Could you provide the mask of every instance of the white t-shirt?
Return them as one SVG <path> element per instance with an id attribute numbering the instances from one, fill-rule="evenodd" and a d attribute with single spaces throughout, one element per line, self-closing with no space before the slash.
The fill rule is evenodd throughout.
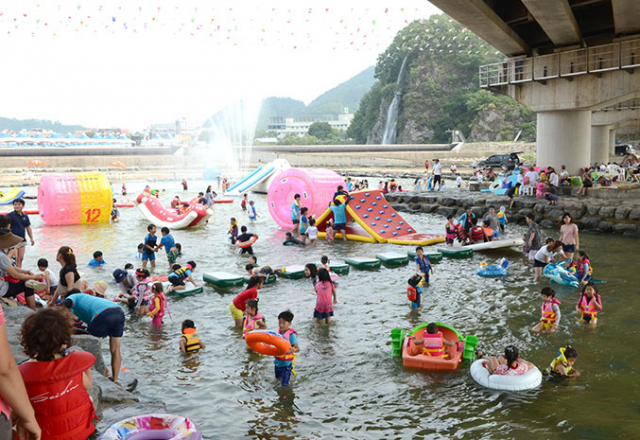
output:
<path id="1" fill-rule="evenodd" d="M 13 266 L 11 261 L 4 252 L 5 251 L 0 251 L 0 297 L 5 295 L 8 290 L 8 283 L 4 279 L 4 277 L 7 273 L 7 269 Z"/>
<path id="2" fill-rule="evenodd" d="M 433 170 L 433 174 L 436 175 L 441 175 L 442 171 L 442 167 L 440 163 L 439 162 L 435 164 L 434 165 Z"/>
<path id="3" fill-rule="evenodd" d="M 53 287 L 57 287 L 59 283 L 59 281 L 58 276 L 50 269 L 48 268 L 44 271 L 49 274 L 50 286 Z"/>
<path id="4" fill-rule="evenodd" d="M 316 226 L 309 226 L 307 230 L 307 233 L 310 240 L 313 240 L 318 238 L 318 230 Z"/>
<path id="5" fill-rule="evenodd" d="M 558 186 L 559 179 L 557 174 L 554 172 L 549 175 L 549 183 L 554 186 Z"/>
<path id="6" fill-rule="evenodd" d="M 457 186 L 461 186 L 463 182 L 462 178 L 460 177 L 462 176 L 457 176 L 456 180 Z"/>
<path id="7" fill-rule="evenodd" d="M 569 177 L 569 175 L 568 171 L 564 170 L 565 171 L 561 171 L 560 176 L 560 178 L 565 179 Z"/>
<path id="8" fill-rule="evenodd" d="M 535 186 L 537 183 L 539 179 L 539 178 L 538 174 L 534 171 L 533 170 L 526 173 L 524 177 L 528 179 L 528 185 Z"/>
<path id="9" fill-rule="evenodd" d="M 547 262 L 556 254 L 554 253 L 549 251 L 547 244 L 539 249 L 535 255 L 535 259 L 542 262 Z M 547 258 L 544 257 L 546 256 Z"/>

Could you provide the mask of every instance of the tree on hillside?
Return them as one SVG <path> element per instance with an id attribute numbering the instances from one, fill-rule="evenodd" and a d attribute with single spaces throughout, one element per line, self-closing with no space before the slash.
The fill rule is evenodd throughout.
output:
<path id="1" fill-rule="evenodd" d="M 318 139 L 323 140 L 329 139 L 333 133 L 333 129 L 328 122 L 315 122 L 310 125 L 308 131 L 308 135 L 315 137 Z"/>

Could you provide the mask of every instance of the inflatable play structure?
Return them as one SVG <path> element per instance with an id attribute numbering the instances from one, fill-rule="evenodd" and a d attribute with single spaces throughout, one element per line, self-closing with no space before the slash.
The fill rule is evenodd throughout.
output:
<path id="1" fill-rule="evenodd" d="M 548 278 L 549 278 L 552 283 L 562 284 L 576 288 L 580 285 L 580 283 L 576 276 L 570 273 L 566 267 L 570 262 L 566 260 L 556 263 L 551 263 L 545 266 L 543 271 L 543 275 Z"/>
<path id="2" fill-rule="evenodd" d="M 506 258 L 502 258 L 499 265 L 488 265 L 484 262 L 480 263 L 480 265 L 477 270 L 477 275 L 484 277 L 499 277 L 508 275 L 507 269 L 509 262 Z"/>
<path id="3" fill-rule="evenodd" d="M 165 207 L 158 198 L 147 193 L 142 193 L 136 199 L 139 209 L 147 220 L 155 225 L 159 229 L 166 226 L 172 229 L 182 229 L 190 227 L 203 226 L 209 218 L 213 215 L 213 211 L 198 203 L 191 203 L 184 213 L 178 214 L 172 207 Z"/>
<path id="4" fill-rule="evenodd" d="M 403 329 L 395 329 L 391 331 L 392 349 L 392 356 L 397 357 L 401 357 L 405 367 L 417 368 L 431 370 L 455 370 L 463 360 L 470 362 L 475 358 L 475 350 L 478 341 L 477 337 L 470 335 L 463 339 L 462 335 L 453 327 L 443 323 L 437 322 L 438 330 L 443 339 L 450 341 L 456 341 L 455 346 L 450 346 L 444 345 L 444 356 L 439 356 L 424 354 L 422 344 L 416 346 L 411 337 L 415 337 L 417 341 L 422 341 L 425 334 L 428 323 L 421 324 L 412 329 L 408 335 L 405 334 Z"/>
<path id="5" fill-rule="evenodd" d="M 133 440 L 169 439 L 176 440 L 202 440 L 202 436 L 199 429 L 190 419 L 179 416 L 167 414 L 147 414 L 145 415 L 135 416 L 121 421 L 111 426 L 99 436 L 99 440 L 124 440 L 128 439 Z"/>
<path id="6" fill-rule="evenodd" d="M 7 205 L 12 204 L 15 199 L 24 197 L 25 192 L 17 188 L 13 188 L 6 192 L 0 192 L 0 205 Z"/>
<path id="7" fill-rule="evenodd" d="M 522 391 L 532 389 L 538 387 L 541 383 L 542 379 L 542 375 L 540 371 L 537 367 L 521 375 L 515 376 L 490 374 L 485 365 L 486 360 L 478 359 L 470 366 L 470 374 L 477 383 L 483 386 L 491 389 L 509 391 Z"/>
<path id="8" fill-rule="evenodd" d="M 291 218 L 291 209 L 295 194 L 301 194 L 300 205 L 309 208 L 308 216 L 312 215 L 316 218 L 326 211 L 338 186 L 344 184 L 344 180 L 336 173 L 327 169 L 309 169 L 289 168 L 275 176 L 269 187 L 267 196 L 269 212 L 276 223 L 284 228 L 291 229 L 293 225 Z"/>
<path id="9" fill-rule="evenodd" d="M 376 243 L 388 243 L 406 245 L 421 246 L 444 242 L 446 238 L 442 235 L 426 234 L 420 234 L 395 211 L 378 190 L 363 190 L 351 193 L 349 202 L 346 209 L 347 215 L 347 225 L 346 229 L 347 239 L 358 241 Z M 326 238 L 327 221 L 333 218 L 333 212 L 325 206 L 324 213 L 316 221 L 320 238 Z M 335 239 L 342 239 L 342 234 L 336 230 Z M 290 202 L 287 208 L 288 216 L 290 216 Z M 345 196 L 340 196 L 343 202 Z"/>
<path id="10" fill-rule="evenodd" d="M 40 182 L 37 201 L 39 214 L 44 223 L 48 225 L 94 224 L 109 223 L 113 200 L 111 186 L 106 176 L 102 173 L 87 172 L 86 173 L 43 174 Z"/>
<path id="11" fill-rule="evenodd" d="M 290 168 L 290 165 L 288 161 L 284 159 L 277 159 L 257 168 L 238 182 L 227 189 L 225 195 L 236 196 L 240 196 L 249 191 L 266 194 L 274 178 L 281 172 Z"/>
<path id="12" fill-rule="evenodd" d="M 465 249 L 471 249 L 474 251 L 491 250 L 503 248 L 514 247 L 523 247 L 524 241 L 520 238 L 513 238 L 511 239 L 504 239 L 496 240 L 474 244 L 466 245 L 462 247 Z"/>

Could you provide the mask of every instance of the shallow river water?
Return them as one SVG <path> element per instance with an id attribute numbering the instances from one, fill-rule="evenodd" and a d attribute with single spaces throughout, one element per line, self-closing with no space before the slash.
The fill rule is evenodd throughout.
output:
<path id="1" fill-rule="evenodd" d="M 412 311 L 406 298 L 407 281 L 415 267 L 362 271 L 354 270 L 339 279 L 338 302 L 331 327 L 314 325 L 315 292 L 310 280 L 282 280 L 260 291 L 260 309 L 271 329 L 277 327 L 277 314 L 289 308 L 295 315 L 292 327 L 298 331 L 300 348 L 296 361 L 297 377 L 288 389 L 281 389 L 274 378 L 273 360 L 248 351 L 229 314 L 229 302 L 242 288 L 219 292 L 207 285 L 203 294 L 180 299 L 169 298 L 169 308 L 173 321 L 166 316 L 162 330 L 151 330 L 148 318 L 128 317 L 123 345 L 123 365 L 139 378 L 140 399 L 166 401 L 169 412 L 192 417 L 208 439 L 229 438 L 313 439 L 318 438 L 377 439 L 443 438 L 450 439 L 640 439 L 640 386 L 638 382 L 640 279 L 636 241 L 614 236 L 581 234 L 581 247 L 589 253 L 597 278 L 607 281 L 599 286 L 604 308 L 595 331 L 579 324 L 573 312 L 578 296 L 577 290 L 556 286 L 563 316 L 558 333 L 541 336 L 530 331 L 540 317 L 540 291 L 549 281 L 533 282 L 533 271 L 517 249 L 474 254 L 473 258 L 460 260 L 445 259 L 437 265 L 420 311 Z M 545 380 L 535 391 L 512 393 L 491 391 L 476 384 L 465 367 L 445 374 L 406 369 L 399 359 L 390 357 L 390 331 L 395 328 L 409 329 L 421 323 L 436 320 L 455 326 L 463 335 L 476 334 L 483 349 L 499 353 L 510 343 L 518 346 L 523 357 L 544 369 L 555 356 L 558 347 L 570 343 L 580 352 L 576 367 L 583 374 L 578 378 L 562 381 Z M 110 272 L 134 260 L 137 243 L 143 241 L 148 223 L 135 208 L 121 209 L 122 221 L 114 225 L 45 227 L 36 214 L 31 216 L 37 245 L 28 248 L 24 266 L 32 268 L 38 257 L 47 257 L 54 271 L 60 269 L 54 258 L 58 246 L 71 245 L 83 267 L 96 249 L 105 252 L 106 269 L 79 268 L 88 281 L 107 280 L 111 296 L 116 292 Z M 318 261 L 323 254 L 338 262 L 349 256 L 373 256 L 380 251 L 406 251 L 409 247 L 349 242 L 319 243 L 306 249 L 281 246 L 285 234 L 269 216 L 265 196 L 252 195 L 261 217 L 249 227 L 261 237 L 254 247 L 260 263 L 277 267 Z M 220 270 L 241 273 L 247 259 L 236 254 L 226 239 L 230 216 L 236 216 L 242 224 L 248 224 L 237 203 L 215 205 L 215 215 L 205 229 L 174 231 L 174 237 L 183 247 L 183 261 L 196 260 L 196 280 L 206 271 Z M 207 350 L 185 358 L 178 351 L 181 321 L 188 318 L 194 320 Z M 510 275 L 504 280 L 483 279 L 475 274 L 481 260 L 495 265 L 503 255 L 510 260 Z M 444 218 L 431 214 L 401 214 L 420 232 L 443 233 Z M 176 181 L 157 184 L 167 189 L 165 204 L 176 194 L 186 199 Z M 519 237 L 524 228 L 508 224 L 506 236 Z M 204 182 L 191 182 L 190 196 L 205 188 Z M 159 252 L 157 275 L 165 269 L 164 251 Z M 144 183 L 128 183 L 131 195 L 143 187 Z M 545 231 L 545 235 L 559 236 L 554 229 Z"/>

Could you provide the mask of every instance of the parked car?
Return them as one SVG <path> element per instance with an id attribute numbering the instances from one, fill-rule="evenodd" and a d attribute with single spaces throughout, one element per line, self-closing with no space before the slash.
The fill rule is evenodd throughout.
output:
<path id="1" fill-rule="evenodd" d="M 514 152 L 506 154 L 497 154 L 489 156 L 488 158 L 478 163 L 478 166 L 483 167 L 498 167 L 504 170 L 509 170 L 514 169 L 516 165 L 520 164 L 520 160 L 518 154 L 523 152 Z"/>
<path id="2" fill-rule="evenodd" d="M 635 151 L 631 145 L 627 145 L 623 144 L 624 145 L 616 145 L 615 148 L 615 155 L 618 156 L 625 156 L 630 154 L 634 154 L 634 150 Z"/>

